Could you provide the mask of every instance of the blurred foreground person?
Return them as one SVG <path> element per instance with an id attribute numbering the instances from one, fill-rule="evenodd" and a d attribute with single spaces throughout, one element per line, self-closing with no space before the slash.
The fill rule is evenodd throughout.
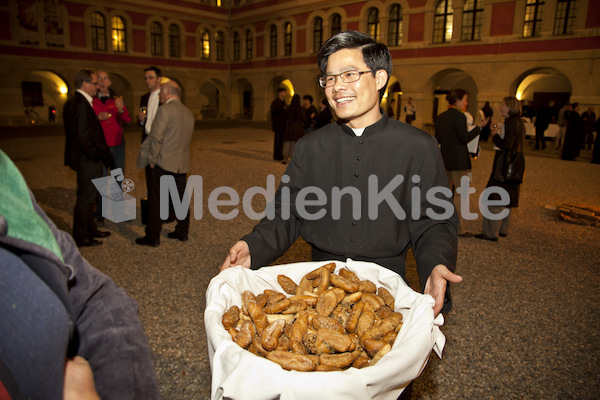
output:
<path id="1" fill-rule="evenodd" d="M 19 399 L 51 400 L 56 399 L 160 399 L 148 341 L 138 315 L 138 305 L 123 289 L 116 286 L 113 280 L 93 267 L 81 256 L 72 237 L 57 228 L 36 202 L 18 169 L 4 153 L 0 150 L 0 322 L 0 398 Z"/>

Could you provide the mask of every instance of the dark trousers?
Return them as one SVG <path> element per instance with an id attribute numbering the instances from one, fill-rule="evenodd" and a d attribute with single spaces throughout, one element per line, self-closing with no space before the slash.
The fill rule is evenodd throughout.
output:
<path id="1" fill-rule="evenodd" d="M 537 126 L 535 127 L 536 131 L 535 144 L 535 149 L 539 149 L 541 143 L 541 148 L 544 149 L 546 148 L 544 133 L 547 128 L 547 126 Z"/>
<path id="2" fill-rule="evenodd" d="M 179 199 L 181 199 L 185 191 L 187 176 L 185 173 L 175 173 L 167 171 L 155 164 L 154 168 L 148 168 L 148 219 L 145 231 L 147 237 L 152 241 L 156 243 L 160 243 L 160 235 L 163 221 L 160 217 L 160 178 L 163 176 L 174 176 Z M 174 230 L 182 237 L 187 238 L 188 235 L 190 214 L 189 209 L 184 219 L 177 219 L 177 224 Z M 169 210 L 172 209 L 170 205 L 171 201 L 169 196 Z"/>
<path id="3" fill-rule="evenodd" d="M 274 134 L 274 149 L 273 156 L 274 160 L 283 160 L 283 147 L 284 139 L 283 141 L 284 132 L 282 131 L 275 131 Z"/>
<path id="4" fill-rule="evenodd" d="M 79 168 L 77 171 L 77 196 L 74 209 L 73 222 L 73 238 L 78 242 L 83 240 L 92 238 L 92 235 L 98 231 L 94 217 L 94 210 L 98 194 L 95 186 L 93 185 L 92 180 L 102 176 L 102 170 L 103 166 L 102 162 L 94 162 L 82 155 Z"/>

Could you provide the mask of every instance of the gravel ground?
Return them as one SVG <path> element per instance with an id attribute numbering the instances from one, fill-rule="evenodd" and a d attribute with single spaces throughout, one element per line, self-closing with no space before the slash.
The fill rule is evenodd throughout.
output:
<path id="1" fill-rule="evenodd" d="M 526 146 L 527 170 L 519 207 L 514 214 L 509 236 L 496 243 L 460 237 L 458 271 L 465 281 L 453 287 L 454 310 L 447 314 L 443 329 L 448 340 L 441 360 L 434 353 L 423 373 L 414 383 L 413 399 L 600 399 L 600 362 L 597 356 L 600 349 L 600 283 L 600 229 L 556 220 L 553 212 L 545 208 L 567 202 L 600 205 L 600 165 L 590 164 L 591 152 L 583 151 L 579 162 L 568 162 L 557 159 L 558 150 L 533 151 L 530 140 Z M 154 362 L 163 399 L 209 399 L 210 371 L 203 325 L 204 295 L 210 279 L 216 275 L 229 247 L 256 223 L 242 215 L 228 221 L 221 221 L 212 216 L 206 205 L 209 193 L 216 187 L 228 186 L 241 193 L 254 186 L 265 187 L 267 174 L 273 174 L 278 180 L 286 166 L 272 160 L 272 132 L 250 126 L 246 127 L 198 129 L 192 143 L 192 173 L 203 178 L 203 217 L 190 223 L 190 241 L 183 243 L 165 238 L 174 225 L 166 225 L 158 249 L 136 246 L 133 239 L 143 235 L 139 209 L 137 220 L 117 224 L 107 221 L 106 226 L 113 233 L 102 246 L 81 249 L 83 255 L 96 267 L 108 274 L 140 303 L 140 314 L 154 353 Z M 64 141 L 55 127 L 45 136 L 2 129 L 0 147 L 12 158 L 23 173 L 38 201 L 59 227 L 70 232 L 76 185 L 75 174 L 62 165 Z M 139 199 L 145 195 L 143 173 L 134 166 L 140 136 L 136 128 L 127 132 L 127 168 L 124 175 L 138 184 L 131 195 Z M 477 200 L 488 179 L 494 153 L 486 142 L 481 156 L 473 165 L 473 185 L 477 192 L 471 196 L 471 211 L 477 212 Z M 277 263 L 310 260 L 309 246 L 300 239 Z M 409 259 L 409 278 L 413 287 L 418 287 L 414 261 Z M 481 232 L 481 217 L 467 223 L 471 232 Z M 258 209 L 265 204 L 256 196 L 254 207 Z M 221 207 L 221 212 L 226 213 L 235 207 Z"/>

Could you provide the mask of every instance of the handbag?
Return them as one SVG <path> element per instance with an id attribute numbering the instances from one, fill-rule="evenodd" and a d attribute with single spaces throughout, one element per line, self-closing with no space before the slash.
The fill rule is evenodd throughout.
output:
<path id="1" fill-rule="evenodd" d="M 494 160 L 494 170 L 493 179 L 501 183 L 514 184 L 518 184 L 522 183 L 525 169 L 525 159 L 523 151 L 514 151 L 508 150 L 503 152 Z"/>

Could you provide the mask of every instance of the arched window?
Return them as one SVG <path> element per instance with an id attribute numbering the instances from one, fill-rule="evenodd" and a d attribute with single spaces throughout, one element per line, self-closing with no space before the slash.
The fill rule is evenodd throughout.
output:
<path id="1" fill-rule="evenodd" d="M 163 34 L 162 25 L 158 22 L 154 21 L 151 26 L 151 54 L 154 56 L 163 56 Z"/>
<path id="2" fill-rule="evenodd" d="M 91 16 L 91 30 L 92 48 L 93 50 L 104 51 L 106 50 L 106 27 L 105 18 L 102 14 L 98 12 L 94 12 Z"/>
<path id="3" fill-rule="evenodd" d="M 402 41 L 402 10 L 400 5 L 396 4 L 390 8 L 389 18 L 388 33 L 388 46 L 396 46 L 401 45 Z"/>
<path id="4" fill-rule="evenodd" d="M 379 36 L 380 27 L 379 20 L 379 14 L 378 9 L 373 7 L 373 8 L 369 9 L 368 13 L 367 24 L 367 34 L 373 38 L 373 39 L 377 40 Z"/>
<path id="5" fill-rule="evenodd" d="M 574 30 L 575 19 L 576 9 L 576 0 L 558 0 L 557 2 L 556 15 L 554 23 L 554 29 L 553 31 L 554 35 L 561 35 L 572 34 Z"/>
<path id="6" fill-rule="evenodd" d="M 462 27 L 461 40 L 466 41 L 481 40 L 481 33 L 483 9 L 483 0 L 466 0 L 463 9 L 463 18 Z"/>
<path id="7" fill-rule="evenodd" d="M 527 0 L 526 4 L 524 24 L 523 31 L 523 37 L 530 37 L 539 36 L 541 30 L 543 10 L 545 4 L 544 0 Z"/>
<path id="8" fill-rule="evenodd" d="M 202 59 L 210 59 L 210 34 L 208 30 L 204 29 L 201 32 L 201 43 L 202 49 L 201 51 L 202 55 Z"/>
<path id="9" fill-rule="evenodd" d="M 321 17 L 317 17 L 314 19 L 313 32 L 313 51 L 314 53 L 318 53 L 320 49 L 323 42 L 323 21 Z"/>
<path id="10" fill-rule="evenodd" d="M 252 41 L 252 33 L 250 30 L 246 30 L 246 59 L 248 60 L 252 59 L 253 46 Z"/>
<path id="11" fill-rule="evenodd" d="M 234 32 L 233 41 L 233 57 L 234 61 L 239 61 L 240 59 L 240 39 L 239 34 L 238 32 Z"/>
<path id="12" fill-rule="evenodd" d="M 453 23 L 453 17 L 452 0 L 440 0 L 437 4 L 435 11 L 434 20 L 433 43 L 446 43 L 450 41 L 452 37 Z"/>
<path id="13" fill-rule="evenodd" d="M 333 36 L 338 33 L 341 32 L 341 18 L 340 14 L 336 13 L 331 17 L 331 36 Z"/>
<path id="14" fill-rule="evenodd" d="M 271 25 L 270 30 L 270 57 L 276 57 L 277 55 L 277 28 L 275 25 Z"/>
<path id="15" fill-rule="evenodd" d="M 171 24 L 169 27 L 169 53 L 170 57 L 179 57 L 181 56 L 180 33 L 179 26 L 175 24 Z"/>
<path id="16" fill-rule="evenodd" d="M 224 61 L 224 36 L 223 32 L 219 31 L 216 34 L 215 38 L 216 56 L 216 60 L 219 61 Z"/>
<path id="17" fill-rule="evenodd" d="M 126 26 L 123 18 L 118 16 L 114 16 L 111 20 L 112 39 L 112 43 L 113 51 L 118 52 L 127 52 L 126 30 Z"/>
<path id="18" fill-rule="evenodd" d="M 284 26 L 284 55 L 289 56 L 292 54 L 292 26 L 290 22 L 286 22 Z"/>

